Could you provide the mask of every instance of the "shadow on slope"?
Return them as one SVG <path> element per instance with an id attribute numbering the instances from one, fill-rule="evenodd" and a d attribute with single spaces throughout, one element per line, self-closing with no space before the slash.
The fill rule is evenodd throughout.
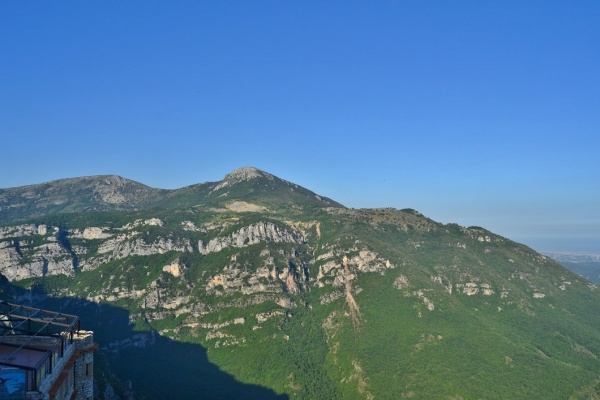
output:
<path id="1" fill-rule="evenodd" d="M 180 342 L 164 337 L 153 331 L 134 331 L 129 322 L 129 314 L 127 310 L 109 305 L 95 303 L 82 299 L 48 297 L 39 292 L 32 296 L 26 292 L 20 297 L 23 301 L 28 297 L 35 306 L 80 316 L 82 330 L 94 330 L 94 338 L 109 365 L 110 371 L 122 381 L 129 381 L 136 398 L 141 397 L 153 399 L 263 399 L 283 400 L 288 399 L 288 395 L 279 395 L 265 387 L 240 382 L 208 360 L 206 349 L 200 345 Z"/>

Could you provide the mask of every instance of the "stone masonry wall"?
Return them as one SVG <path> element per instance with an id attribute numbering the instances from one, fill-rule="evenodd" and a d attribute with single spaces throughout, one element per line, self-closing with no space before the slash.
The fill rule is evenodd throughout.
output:
<path id="1" fill-rule="evenodd" d="M 93 351 L 96 347 L 96 345 L 93 341 L 93 332 L 87 331 L 80 331 L 75 337 L 75 347 L 78 354 L 75 364 L 75 390 L 77 391 L 76 400 L 87 400 L 93 398 Z"/>

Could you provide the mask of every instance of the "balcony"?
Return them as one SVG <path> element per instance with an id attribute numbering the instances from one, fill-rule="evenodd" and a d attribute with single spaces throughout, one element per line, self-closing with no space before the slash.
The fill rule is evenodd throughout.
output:
<path id="1" fill-rule="evenodd" d="M 79 317 L 62 313 L 34 308 L 0 301 L 0 399 L 14 400 L 42 398 L 48 398 L 47 394 L 67 364 L 74 352 L 74 338 L 78 334 L 80 327 Z"/>

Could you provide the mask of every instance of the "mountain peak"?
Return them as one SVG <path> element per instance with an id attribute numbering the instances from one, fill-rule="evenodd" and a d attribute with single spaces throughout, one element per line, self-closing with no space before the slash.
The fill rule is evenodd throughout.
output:
<path id="1" fill-rule="evenodd" d="M 238 168 L 225 176 L 223 180 L 214 187 L 213 192 L 226 187 L 231 186 L 244 181 L 248 181 L 257 178 L 266 178 L 273 181 L 276 177 L 264 171 L 263 171 L 256 168 L 247 166 L 247 167 Z"/>
<path id="2" fill-rule="evenodd" d="M 266 172 L 259 169 L 252 167 L 248 166 L 246 167 L 238 168 L 225 176 L 224 180 L 229 181 L 238 181 L 249 180 L 255 178 L 265 177 L 272 180 L 274 176 Z"/>
<path id="3" fill-rule="evenodd" d="M 275 206 L 287 208 L 292 203 L 298 206 L 301 204 L 306 205 L 325 207 L 342 207 L 344 206 L 330 199 L 318 195 L 313 192 L 294 183 L 283 179 L 264 171 L 254 167 L 246 166 L 235 170 L 225 176 L 223 180 L 214 183 L 208 194 L 220 199 L 230 201 L 234 198 L 243 201 L 250 201 L 250 198 L 255 203 L 273 210 Z"/>

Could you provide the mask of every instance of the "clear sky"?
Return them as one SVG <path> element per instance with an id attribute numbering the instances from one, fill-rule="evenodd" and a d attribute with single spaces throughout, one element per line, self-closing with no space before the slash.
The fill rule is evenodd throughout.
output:
<path id="1" fill-rule="evenodd" d="M 600 1 L 304 1 L 108 1 L 2 1 L 0 10 L 0 187 L 5 188 L 76 176 L 116 174 L 159 188 L 176 188 L 200 182 L 220 180 L 225 174 L 240 166 L 255 166 L 352 207 L 413 208 L 438 221 L 481 226 L 540 250 L 600 251 Z"/>

